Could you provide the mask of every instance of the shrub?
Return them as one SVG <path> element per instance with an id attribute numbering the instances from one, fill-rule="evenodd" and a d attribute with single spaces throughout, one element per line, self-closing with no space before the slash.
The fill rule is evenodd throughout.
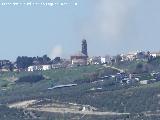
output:
<path id="1" fill-rule="evenodd" d="M 31 75 L 23 76 L 19 78 L 16 82 L 17 83 L 21 83 L 26 82 L 31 83 L 35 83 L 45 79 L 43 75 L 39 74 L 33 74 Z"/>

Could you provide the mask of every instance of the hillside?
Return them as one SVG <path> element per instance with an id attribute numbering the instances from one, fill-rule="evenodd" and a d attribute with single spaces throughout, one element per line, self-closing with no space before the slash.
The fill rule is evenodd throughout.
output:
<path id="1" fill-rule="evenodd" d="M 117 69 L 109 68 L 100 65 L 92 66 L 86 66 L 67 69 L 60 69 L 48 71 L 36 72 L 14 72 L 4 73 L 6 72 L 0 74 L 0 104 L 8 106 L 15 104 L 26 101 L 35 100 L 35 103 L 25 107 L 20 106 L 17 110 L 35 111 L 37 115 L 36 119 L 46 119 L 46 117 L 53 119 L 67 119 L 74 118 L 80 119 L 83 115 L 85 115 L 83 119 L 100 120 L 107 119 L 117 119 L 121 120 L 125 119 L 132 120 L 136 120 L 144 118 L 147 119 L 158 119 L 159 112 L 160 108 L 159 104 L 160 100 L 160 82 L 155 83 L 146 85 L 140 85 L 139 83 L 129 84 L 123 84 L 118 83 L 112 78 L 98 79 L 99 77 L 109 75 L 115 74 L 119 72 Z M 55 109 L 62 111 L 71 108 L 71 110 L 76 107 L 77 112 L 75 113 L 69 112 L 64 114 L 60 112 L 56 112 Z M 41 75 L 45 78 L 32 82 L 30 79 L 35 79 L 35 77 Z M 15 108 L 6 108 L 5 109 L 1 108 L 1 111 L 5 112 L 10 111 Z M 88 110 L 83 113 L 84 105 Z M 74 84 L 74 86 L 66 86 L 64 85 Z M 20 111 L 17 113 L 22 114 L 22 111 Z M 54 118 L 53 116 L 51 113 L 54 113 Z M 69 104 L 75 104 L 75 106 Z M 47 107 L 49 109 L 43 109 Z M 35 119 L 34 117 L 29 119 Z M 116 115 L 112 113 L 116 113 Z M 103 114 L 108 113 L 110 114 Z"/>

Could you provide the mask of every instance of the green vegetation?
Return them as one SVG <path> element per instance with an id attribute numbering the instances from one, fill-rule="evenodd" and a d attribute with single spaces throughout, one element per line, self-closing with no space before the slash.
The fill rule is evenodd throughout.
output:
<path id="1" fill-rule="evenodd" d="M 114 78 L 106 78 L 102 81 L 97 78 L 102 76 L 115 74 L 120 71 L 111 68 L 107 68 L 103 66 L 99 65 L 95 65 L 91 66 L 85 66 L 73 68 L 63 69 L 59 69 L 47 71 L 31 72 L 6 72 L 0 73 L 0 104 L 6 105 L 10 103 L 34 99 L 38 100 L 42 100 L 45 104 L 47 98 L 51 101 L 48 102 L 52 103 L 56 101 L 60 102 L 74 103 L 93 106 L 99 110 L 97 111 L 106 111 L 126 113 L 131 113 L 131 115 L 115 116 L 95 116 L 87 115 L 82 119 L 95 120 L 113 120 L 117 119 L 122 120 L 138 120 L 145 119 L 151 120 L 160 119 L 156 116 L 146 116 L 144 113 L 148 111 L 155 113 L 160 109 L 159 103 L 160 101 L 160 82 L 158 82 L 143 86 L 137 83 L 129 84 L 123 84 L 117 83 Z M 29 120 L 48 119 L 53 119 L 62 120 L 74 118 L 79 118 L 83 115 L 69 114 L 64 114 L 41 112 L 34 112 L 34 118 L 32 113 L 26 111 L 26 114 L 24 114 L 24 110 L 15 109 L 11 109 L 3 106 L 4 107 L 0 107 L 0 119 L 7 120 L 11 119 L 13 120 L 15 119 L 20 120 L 28 118 Z M 63 84 L 78 84 L 77 86 L 54 89 L 50 90 L 48 88 Z M 150 79 L 151 77 L 149 73 L 144 73 L 140 75 L 140 79 Z M 7 118 L 4 116 L 8 114 Z"/>
<path id="2" fill-rule="evenodd" d="M 35 83 L 45 79 L 43 76 L 44 75 L 38 74 L 30 74 L 32 75 L 23 76 L 19 78 L 16 82 L 17 83 L 29 82 L 30 83 Z"/>
<path id="3" fill-rule="evenodd" d="M 117 63 L 116 63 L 112 65 L 118 68 L 123 69 L 126 71 L 133 73 L 148 73 L 154 71 L 155 71 L 159 72 L 160 70 L 160 57 L 155 57 L 157 58 L 152 58 L 147 61 L 141 60 L 125 61 L 121 61 Z"/>

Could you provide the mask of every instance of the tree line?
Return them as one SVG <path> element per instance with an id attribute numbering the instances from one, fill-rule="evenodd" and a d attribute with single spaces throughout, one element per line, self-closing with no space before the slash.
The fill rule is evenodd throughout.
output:
<path id="1" fill-rule="evenodd" d="M 1 60 L 0 63 L 0 68 L 3 69 L 1 68 L 7 69 L 11 71 L 15 68 L 20 69 L 25 69 L 30 66 L 33 65 L 39 65 L 52 64 L 56 64 L 60 62 L 61 60 L 61 58 L 59 57 L 55 57 L 53 60 L 46 55 L 44 55 L 41 57 L 38 56 L 36 57 L 20 56 L 19 55 L 14 63 L 13 63 L 8 60 Z"/>

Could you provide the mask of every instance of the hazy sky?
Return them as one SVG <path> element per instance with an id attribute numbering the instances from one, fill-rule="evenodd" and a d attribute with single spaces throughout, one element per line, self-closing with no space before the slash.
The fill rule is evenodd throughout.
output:
<path id="1" fill-rule="evenodd" d="M 81 47 L 81 39 L 86 38 L 88 45 L 88 52 L 90 56 L 97 55 L 116 54 L 121 53 L 125 53 L 131 51 L 142 50 L 146 50 L 159 51 L 160 49 L 160 0 L 47 0 L 47 1 L 52 2 L 77 2 L 78 5 L 48 7 L 42 6 L 32 7 L 28 6 L 21 6 L 17 7 L 11 6 L 0 6 L 0 59 L 8 59 L 15 60 L 17 56 L 41 56 L 45 54 L 49 55 L 51 57 L 58 55 L 65 57 L 69 57 L 70 55 L 80 51 Z M 44 0 L 29 0 L 35 2 L 47 2 Z M 2 0 L 0 2 L 13 2 L 14 0 Z M 23 2 L 27 2 L 27 0 L 23 0 Z M 15 0 L 19 2 L 22 0 Z"/>

